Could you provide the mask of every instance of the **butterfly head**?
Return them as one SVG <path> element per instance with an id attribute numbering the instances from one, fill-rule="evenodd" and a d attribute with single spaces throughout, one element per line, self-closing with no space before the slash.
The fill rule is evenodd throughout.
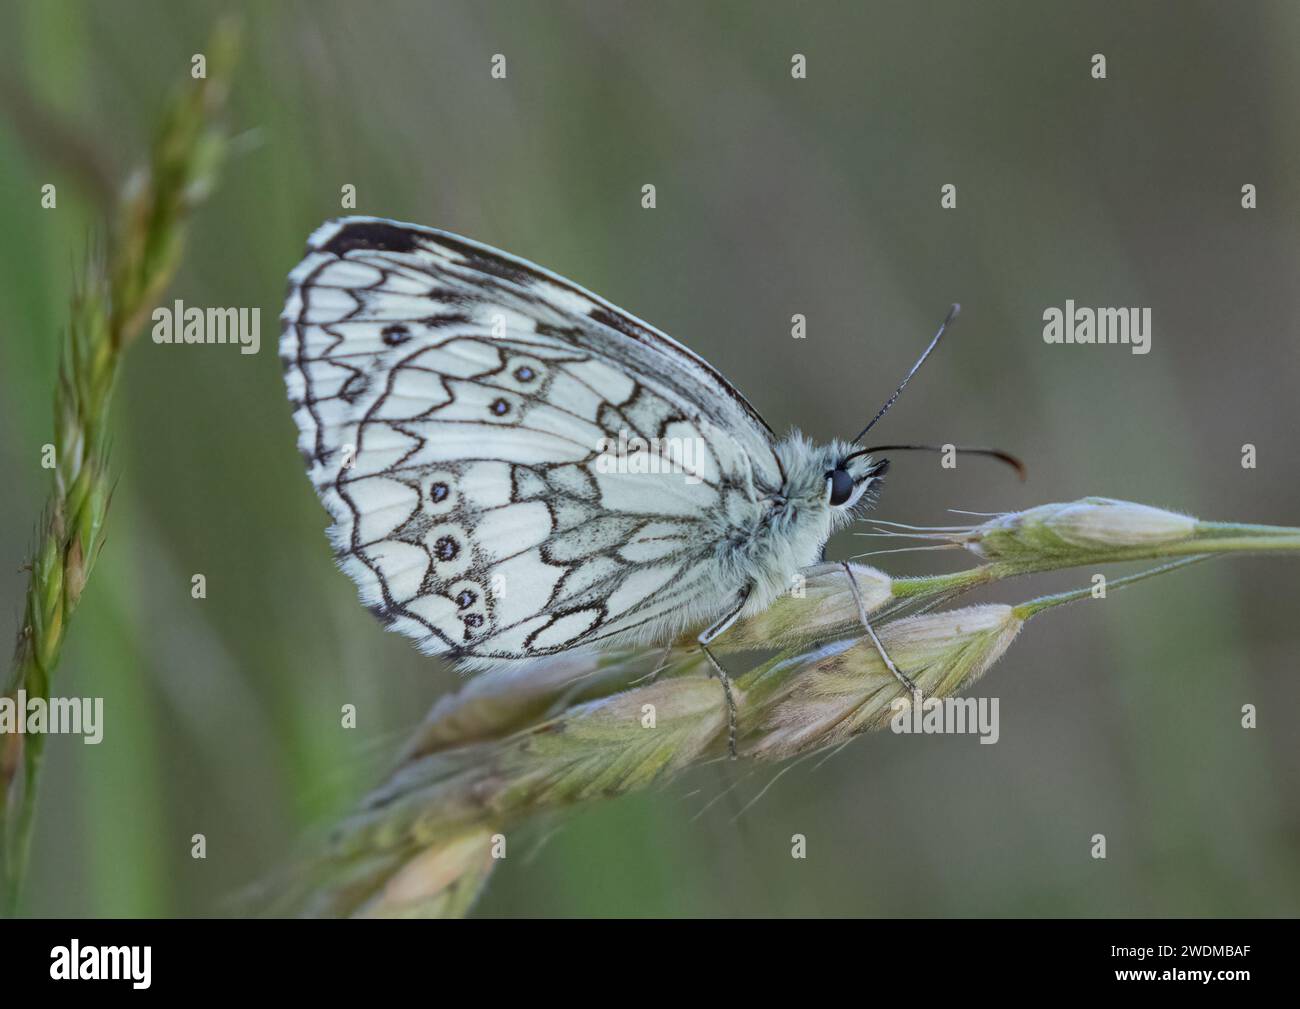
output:
<path id="1" fill-rule="evenodd" d="M 887 459 L 874 459 L 868 454 L 852 451 L 851 446 L 834 444 L 828 454 L 824 476 L 827 506 L 848 514 L 870 493 L 868 500 L 873 499 L 878 484 L 887 471 L 890 463 Z"/>
<path id="2" fill-rule="evenodd" d="M 826 534 L 846 524 L 873 502 L 888 466 L 887 460 L 872 457 L 852 444 L 838 440 L 822 446 L 812 445 L 797 434 L 783 444 L 783 461 L 786 478 L 783 496 L 799 514 L 818 517 Z"/>

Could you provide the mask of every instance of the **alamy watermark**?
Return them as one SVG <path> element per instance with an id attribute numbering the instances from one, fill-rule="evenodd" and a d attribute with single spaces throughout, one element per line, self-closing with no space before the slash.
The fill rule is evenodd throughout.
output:
<path id="1" fill-rule="evenodd" d="M 0 735 L 20 734 L 82 735 L 84 743 L 92 745 L 100 743 L 103 738 L 103 698 L 43 697 L 28 697 L 26 690 L 20 688 L 14 697 L 0 697 Z"/>
<path id="2" fill-rule="evenodd" d="M 701 484 L 700 467 L 707 451 L 703 437 L 670 437 L 646 439 L 638 435 L 632 435 L 625 429 L 619 432 L 618 438 L 603 437 L 597 442 L 596 472 L 604 474 L 682 474 L 688 484 Z"/>
<path id="3" fill-rule="evenodd" d="M 965 696 L 925 697 L 917 690 L 911 698 L 901 697 L 891 702 L 891 730 L 899 734 L 978 734 L 980 744 L 995 744 L 1000 737 L 999 698 Z"/>
<path id="4" fill-rule="evenodd" d="M 1127 344 L 1133 354 L 1144 355 L 1150 351 L 1152 330 L 1151 308 L 1077 307 L 1073 299 L 1067 299 L 1064 308 L 1050 307 L 1043 311 L 1043 341 L 1049 344 Z"/>
<path id="5" fill-rule="evenodd" d="M 67 946 L 60 945 L 51 948 L 49 976 L 53 980 L 114 980 L 129 981 L 136 990 L 148 989 L 151 984 L 151 946 L 104 946 L 91 944 L 83 945 L 74 937 Z"/>
<path id="6" fill-rule="evenodd" d="M 257 354 L 260 348 L 260 308 L 210 307 L 206 309 L 186 305 L 178 298 L 171 307 L 161 306 L 154 309 L 151 317 L 153 322 L 152 339 L 155 344 L 239 344 L 241 354 Z"/>

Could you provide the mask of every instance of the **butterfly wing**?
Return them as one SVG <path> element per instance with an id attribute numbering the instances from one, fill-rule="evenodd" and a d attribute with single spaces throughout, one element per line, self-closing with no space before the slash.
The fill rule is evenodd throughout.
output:
<path id="1" fill-rule="evenodd" d="M 388 626 L 414 637 L 423 650 L 491 664 L 634 636 L 661 640 L 726 609 L 742 586 L 741 576 L 718 558 L 725 542 L 756 527 L 763 499 L 780 488 L 781 474 L 770 431 L 750 404 L 707 363 L 665 335 L 561 277 L 495 250 L 437 230 L 370 218 L 347 218 L 325 224 L 309 240 L 307 256 L 290 274 L 280 355 L 311 479 L 334 521 L 330 533 L 342 566 L 359 584 L 361 597 Z M 644 438 L 648 449 L 617 466 L 608 450 L 621 439 Z"/>

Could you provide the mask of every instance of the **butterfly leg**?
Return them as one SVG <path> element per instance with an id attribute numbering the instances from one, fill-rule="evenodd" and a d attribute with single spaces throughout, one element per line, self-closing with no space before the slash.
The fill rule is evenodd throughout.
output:
<path id="1" fill-rule="evenodd" d="M 858 609 L 860 619 L 870 639 L 890 672 L 908 692 L 909 698 L 920 699 L 922 694 L 920 689 L 911 678 L 901 671 L 895 664 L 876 633 L 869 620 L 864 600 L 849 563 L 844 562 L 843 566 Z"/>
<path id="2" fill-rule="evenodd" d="M 661 673 L 669 667 L 674 645 L 671 641 L 662 651 L 654 669 L 640 677 L 633 682 L 639 685 L 643 684 L 648 686 L 656 683 Z"/>
<path id="3" fill-rule="evenodd" d="M 748 587 L 739 596 L 734 608 L 699 635 L 697 641 L 719 679 L 723 689 L 728 711 L 728 751 L 731 759 L 737 759 L 736 739 L 737 735 L 737 712 L 733 692 L 731 679 L 707 645 L 732 626 L 739 616 L 749 596 Z"/>

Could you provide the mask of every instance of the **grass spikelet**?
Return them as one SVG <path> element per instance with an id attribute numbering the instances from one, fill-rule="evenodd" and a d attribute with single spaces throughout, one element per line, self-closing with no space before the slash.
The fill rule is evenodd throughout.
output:
<path id="1" fill-rule="evenodd" d="M 133 176 L 115 209 L 115 226 L 106 255 L 92 256 L 74 295 L 54 399 L 54 487 L 42 518 L 12 670 L 4 692 L 10 697 L 47 698 L 71 617 L 85 589 L 103 543 L 112 485 L 109 461 L 110 407 L 123 353 L 139 333 L 154 303 L 174 275 L 184 244 L 187 217 L 213 185 L 225 145 L 225 133 L 215 122 L 224 100 L 237 39 L 233 26 L 219 27 L 209 45 L 208 77 L 187 82 L 168 106 L 147 166 Z M 13 914 L 30 847 L 44 736 L 7 733 L 0 741 L 0 909 Z"/>

